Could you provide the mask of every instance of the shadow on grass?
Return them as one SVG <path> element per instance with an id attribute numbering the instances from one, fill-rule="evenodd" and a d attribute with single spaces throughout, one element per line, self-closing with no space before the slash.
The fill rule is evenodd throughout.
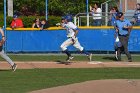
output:
<path id="1" fill-rule="evenodd" d="M 62 64 L 69 65 L 73 62 L 63 61 L 57 60 L 57 62 L 56 60 L 57 64 Z"/>
<path id="2" fill-rule="evenodd" d="M 110 61 L 118 61 L 114 58 L 116 57 L 103 57 L 103 59 Z"/>
<path id="3" fill-rule="evenodd" d="M 6 69 L 8 70 L 2 69 L 0 69 L 0 72 L 10 71 L 12 70 L 10 70 Z"/>

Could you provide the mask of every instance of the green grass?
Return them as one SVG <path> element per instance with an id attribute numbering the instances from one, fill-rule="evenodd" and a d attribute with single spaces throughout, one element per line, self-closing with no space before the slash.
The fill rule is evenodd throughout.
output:
<path id="1" fill-rule="evenodd" d="M 40 61 L 56 61 L 54 62 L 59 61 L 63 61 L 68 57 L 65 55 L 58 54 L 56 55 L 9 55 L 10 58 L 14 61 L 37 61 L 35 62 Z M 114 55 L 93 55 L 93 60 L 98 61 L 107 62 L 110 61 L 108 62 L 112 61 L 115 61 L 115 59 Z M 88 58 L 84 55 L 74 55 L 75 59 L 74 57 L 73 61 L 88 61 Z M 138 62 L 140 62 L 140 55 L 133 55 L 132 57 L 133 61 Z M 122 57 L 122 61 L 127 61 L 127 59 L 125 55 L 123 56 Z M 0 58 L 0 61 L 4 59 Z"/>
<path id="2" fill-rule="evenodd" d="M 0 70 L 0 93 L 26 93 L 30 91 L 47 88 L 64 85 L 70 84 L 87 81 L 91 80 L 95 80 L 112 79 L 140 79 L 140 68 L 89 68 L 81 69 L 83 68 L 77 69 L 68 69 L 64 68 L 66 69 L 40 69 L 22 70 L 17 70 L 17 71 L 13 73 L 14 72 L 4 70 Z"/>

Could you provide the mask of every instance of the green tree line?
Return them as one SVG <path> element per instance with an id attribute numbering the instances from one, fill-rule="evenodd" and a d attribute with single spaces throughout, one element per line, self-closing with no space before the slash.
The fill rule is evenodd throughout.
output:
<path id="1" fill-rule="evenodd" d="M 86 12 L 86 0 L 48 0 L 48 15 L 51 15 L 60 16 L 64 15 L 68 13 L 75 14 L 82 12 Z M 13 0 L 14 4 L 14 11 L 17 12 L 17 11 L 22 15 L 45 15 L 45 6 L 46 8 L 45 1 L 47 0 Z M 89 4 L 92 4 L 96 2 L 101 3 L 107 0 L 89 0 Z M 3 0 L 0 0 L 0 4 L 1 6 L 0 11 L 3 11 Z"/>
<path id="2" fill-rule="evenodd" d="M 55 26 L 56 23 L 60 21 L 62 15 L 63 16 L 67 14 L 71 14 L 76 15 L 78 13 L 82 13 L 86 12 L 86 0 L 48 0 L 48 15 L 49 19 L 48 19 L 50 22 L 50 26 Z M 27 27 L 31 27 L 32 24 L 34 19 L 38 16 L 41 18 L 45 18 L 45 13 L 46 9 L 45 11 L 46 6 L 45 3 L 46 5 L 45 1 L 47 0 L 13 0 L 14 8 L 14 12 L 18 13 L 22 16 L 19 16 L 23 19 L 24 23 L 24 26 Z M 0 14 L 1 12 L 0 18 L 0 22 L 1 20 L 0 26 L 3 26 L 3 0 L 0 0 Z M 100 4 L 108 0 L 89 0 L 89 5 L 93 5 L 94 3 L 98 3 Z M 13 17 L 7 17 L 7 24 L 8 28 L 11 22 L 12 18 Z"/>

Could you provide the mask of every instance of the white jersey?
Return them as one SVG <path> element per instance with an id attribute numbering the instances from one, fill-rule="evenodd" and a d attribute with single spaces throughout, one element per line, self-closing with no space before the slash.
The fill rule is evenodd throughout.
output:
<path id="1" fill-rule="evenodd" d="M 92 11 L 92 15 L 94 20 L 97 19 L 102 19 L 101 15 L 102 16 L 101 12 L 102 14 L 102 12 L 101 8 L 97 8 L 96 12 L 98 13 L 94 13 L 94 11 Z"/>
<path id="2" fill-rule="evenodd" d="M 73 37 L 75 33 L 75 31 L 73 31 L 78 29 L 76 25 L 75 25 L 71 22 L 66 23 L 68 24 L 63 24 L 63 27 L 66 28 L 67 32 L 67 37 Z"/>

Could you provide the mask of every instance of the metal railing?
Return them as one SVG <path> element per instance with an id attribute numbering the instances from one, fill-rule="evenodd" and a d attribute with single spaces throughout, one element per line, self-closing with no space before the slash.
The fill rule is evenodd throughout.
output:
<path id="1" fill-rule="evenodd" d="M 93 17 L 95 17 L 91 15 L 91 13 L 86 14 L 88 13 L 79 13 L 75 15 L 74 18 L 74 24 L 78 26 L 94 26 L 92 25 L 93 21 Z M 110 21 L 109 18 L 110 20 L 110 13 L 108 12 L 109 13 L 103 12 L 102 13 L 102 17 L 101 15 L 102 19 L 102 24 L 100 25 L 104 26 L 108 26 Z M 130 13 L 124 13 L 125 17 L 126 18 L 131 21 L 132 21 L 135 19 L 133 18 L 134 12 L 133 13 L 129 12 Z"/>

